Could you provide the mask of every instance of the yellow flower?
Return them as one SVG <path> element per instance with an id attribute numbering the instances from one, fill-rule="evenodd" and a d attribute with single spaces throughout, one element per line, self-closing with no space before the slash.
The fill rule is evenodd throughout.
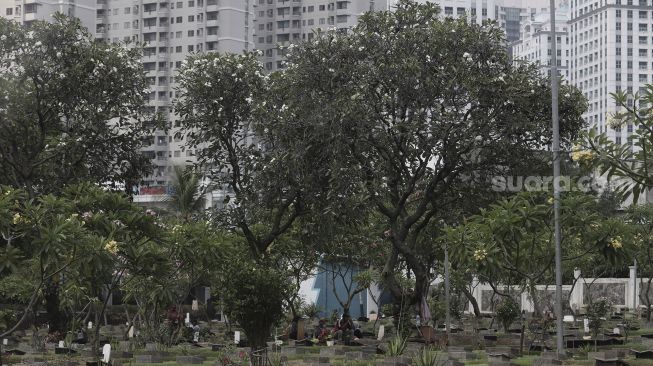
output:
<path id="1" fill-rule="evenodd" d="M 621 119 L 617 118 L 615 114 L 613 113 L 607 113 L 606 115 L 607 125 L 612 128 L 616 128 L 621 126 L 623 124 L 622 123 Z"/>
<path id="2" fill-rule="evenodd" d="M 115 240 L 111 240 L 107 242 L 105 246 L 105 250 L 112 254 L 116 254 L 118 251 L 118 244 Z"/>
<path id="3" fill-rule="evenodd" d="M 623 247 L 620 236 L 615 238 L 613 238 L 609 244 L 613 249 L 619 249 Z"/>
<path id="4" fill-rule="evenodd" d="M 554 203 L 554 199 L 553 197 L 549 197 L 547 201 L 548 204 L 552 204 Z"/>
<path id="5" fill-rule="evenodd" d="M 487 250 L 483 249 L 476 249 L 473 254 L 474 260 L 478 262 L 483 260 L 486 258 L 487 254 Z"/>
<path id="6" fill-rule="evenodd" d="M 594 153 L 588 150 L 575 150 L 571 152 L 571 160 L 579 162 L 586 162 L 594 160 Z"/>
<path id="7" fill-rule="evenodd" d="M 19 224 L 22 220 L 22 218 L 20 214 L 19 213 L 15 213 L 13 217 L 13 224 L 15 225 Z"/>

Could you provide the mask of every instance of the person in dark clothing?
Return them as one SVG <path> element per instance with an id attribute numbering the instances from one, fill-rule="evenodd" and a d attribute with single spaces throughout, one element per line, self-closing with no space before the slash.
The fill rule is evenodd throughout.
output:
<path id="1" fill-rule="evenodd" d="M 354 328 L 352 318 L 347 314 L 342 317 L 336 324 L 333 331 L 335 339 L 343 340 L 347 340 L 351 338 L 351 334 Z"/>

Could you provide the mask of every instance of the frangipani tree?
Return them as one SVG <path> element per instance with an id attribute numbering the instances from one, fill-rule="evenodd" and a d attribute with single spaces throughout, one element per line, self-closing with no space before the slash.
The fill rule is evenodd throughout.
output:
<path id="1" fill-rule="evenodd" d="M 653 188 L 653 158 L 651 154 L 653 150 L 653 85 L 648 85 L 638 93 L 630 94 L 622 91 L 611 94 L 617 107 L 617 112 L 607 116 L 607 127 L 614 129 L 619 135 L 623 129 L 633 133 L 622 143 L 617 143 L 609 138 L 607 133 L 599 133 L 595 128 L 583 134 L 579 144 L 571 156 L 579 162 L 598 168 L 599 174 L 605 174 L 609 178 L 619 179 L 619 186 L 616 190 L 626 197 L 630 196 L 636 204 L 640 196 Z"/>
<path id="2" fill-rule="evenodd" d="M 540 165 L 544 161 L 535 152 L 546 148 L 550 141 L 550 123 L 549 82 L 529 66 L 515 66 L 507 60 L 501 29 L 470 24 L 464 19 L 443 19 L 437 5 L 400 1 L 393 12 L 371 12 L 360 17 L 358 25 L 347 34 L 336 32 L 323 34 L 288 51 L 288 69 L 281 75 L 289 85 L 285 90 L 287 112 L 297 117 L 286 121 L 285 136 L 303 145 L 303 159 L 326 182 L 332 209 L 341 216 L 355 218 L 360 216 L 343 210 L 342 202 L 364 202 L 384 219 L 391 250 L 382 269 L 382 280 L 398 298 L 403 294 L 395 276 L 400 262 L 405 261 L 415 277 L 414 302 L 424 296 L 433 277 L 431 254 L 422 250 L 424 243 L 431 239 L 427 231 L 441 219 L 457 220 L 451 214 L 455 207 L 462 207 L 468 196 L 493 196 L 489 182 L 493 176 L 510 174 L 513 170 Z M 584 108 L 581 94 L 569 86 L 561 86 L 562 134 L 564 140 L 575 137 L 582 123 L 581 114 Z"/>
<path id="3" fill-rule="evenodd" d="M 471 217 L 462 226 L 448 230 L 447 239 L 458 267 L 468 268 L 477 275 L 480 281 L 491 285 L 496 291 L 505 296 L 510 294 L 499 290 L 498 285 L 515 285 L 528 292 L 533 300 L 536 314 L 541 314 L 543 310 L 538 300 L 539 296 L 536 290 L 536 285 L 549 283 L 553 276 L 552 272 L 554 256 L 550 196 L 541 192 L 524 192 L 510 198 L 502 200 L 481 211 L 479 215 Z M 625 246 L 629 233 L 626 223 L 620 218 L 601 215 L 598 211 L 596 197 L 582 193 L 568 193 L 563 196 L 561 218 L 562 226 L 563 261 L 570 263 L 590 255 L 599 255 L 613 263 L 622 263 L 628 256 L 628 250 Z"/>
<path id="4" fill-rule="evenodd" d="M 54 22 L 35 21 L 28 27 L 7 19 L 0 19 L 0 139 L 0 183 L 22 188 L 30 194 L 58 192 L 65 185 L 85 181 L 124 185 L 128 192 L 150 169 L 150 161 L 139 152 L 143 140 L 156 125 L 148 114 L 145 105 L 149 90 L 140 59 L 142 49 L 118 44 L 97 42 L 76 18 L 69 18 L 59 13 L 54 15 Z"/>

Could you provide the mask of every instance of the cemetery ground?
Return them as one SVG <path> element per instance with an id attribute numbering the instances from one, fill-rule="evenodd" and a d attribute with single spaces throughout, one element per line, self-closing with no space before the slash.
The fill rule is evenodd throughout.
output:
<path id="1" fill-rule="evenodd" d="M 307 333 L 305 342 L 291 340 L 280 342 L 269 339 L 265 365 L 415 365 L 540 366 L 565 365 L 573 366 L 616 365 L 644 366 L 653 364 L 653 327 L 643 327 L 625 332 L 618 314 L 603 324 L 601 335 L 592 340 L 584 333 L 582 316 L 575 322 L 566 324 L 565 337 L 568 357 L 561 361 L 556 360 L 555 352 L 549 348 L 555 345 L 555 329 L 549 328 L 543 332 L 533 328 L 530 321 L 514 323 L 508 332 L 497 329 L 496 322 L 489 316 L 478 320 L 467 316 L 453 328 L 445 346 L 444 329 L 434 331 L 433 343 L 427 347 L 414 324 L 403 334 L 409 334 L 405 347 L 396 347 L 397 333 L 392 318 L 382 318 L 375 325 L 373 321 L 360 323 L 365 337 L 348 345 L 337 340 L 334 345 L 310 344 L 309 319 L 305 319 Z M 225 322 L 199 322 L 202 336 L 197 343 L 192 343 L 192 335 L 171 346 L 156 342 L 146 342 L 136 333 L 136 337 L 130 339 L 127 325 L 102 325 L 100 344 L 111 347 L 110 355 L 101 356 L 113 366 L 159 366 L 192 365 L 216 366 L 231 365 L 250 365 L 250 350 L 244 335 L 234 323 L 229 330 Z M 3 341 L 2 365 L 46 366 L 50 365 L 79 366 L 106 365 L 93 356 L 89 345 L 72 342 L 70 335 L 61 342 L 47 336 L 47 329 L 24 329 Z M 238 344 L 234 343 L 234 336 L 241 339 Z M 619 334 L 612 333 L 615 328 L 620 328 Z M 525 328 L 524 337 L 519 333 Z"/>

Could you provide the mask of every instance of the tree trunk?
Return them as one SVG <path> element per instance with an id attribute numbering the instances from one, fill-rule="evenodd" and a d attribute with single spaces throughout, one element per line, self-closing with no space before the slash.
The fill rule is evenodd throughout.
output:
<path id="1" fill-rule="evenodd" d="M 534 316 L 537 317 L 541 317 L 542 313 L 542 309 L 541 308 L 540 303 L 535 286 L 529 286 L 529 291 L 533 304 L 534 312 Z"/>
<path id="2" fill-rule="evenodd" d="M 478 318 L 482 317 L 481 311 L 479 305 L 477 301 L 473 295 L 467 288 L 463 288 L 462 291 L 465 296 L 472 305 L 474 313 L 474 315 Z"/>
<path id="3" fill-rule="evenodd" d="M 59 332 L 65 334 L 68 329 L 67 326 L 69 318 L 68 314 L 62 311 L 60 307 L 60 303 L 58 295 L 59 288 L 57 283 L 50 281 L 49 280 L 44 289 L 45 310 L 46 309 L 49 327 L 49 333 Z"/>

